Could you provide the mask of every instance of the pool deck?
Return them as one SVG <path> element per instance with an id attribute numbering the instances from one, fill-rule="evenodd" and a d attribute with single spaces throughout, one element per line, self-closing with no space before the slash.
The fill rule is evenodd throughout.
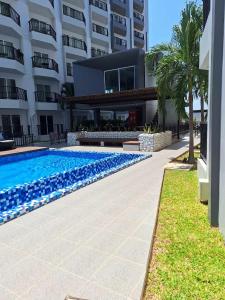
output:
<path id="1" fill-rule="evenodd" d="M 21 154 L 27 152 L 31 152 L 38 151 L 46 149 L 48 149 L 48 147 L 40 147 L 32 146 L 29 146 L 25 147 L 18 147 L 14 149 L 2 151 L 0 151 L 0 157 L 11 155 Z"/>
<path id="2" fill-rule="evenodd" d="M 153 157 L 139 163 L 83 188 L 54 202 L 15 220 L 0 226 L 0 300 L 63 300 L 67 295 L 90 300 L 140 300 L 142 295 L 156 221 L 160 194 L 164 171 L 164 166 L 173 158 L 181 154 L 187 150 L 187 140 L 184 140 L 152 155 Z M 69 149 L 82 150 L 107 151 L 123 151 L 119 148 L 81 147 L 73 147 Z"/>

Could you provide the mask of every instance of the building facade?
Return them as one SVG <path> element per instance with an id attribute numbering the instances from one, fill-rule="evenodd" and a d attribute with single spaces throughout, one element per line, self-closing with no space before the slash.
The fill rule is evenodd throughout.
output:
<path id="1" fill-rule="evenodd" d="M 60 103 L 60 96 L 64 83 L 73 92 L 73 79 L 72 62 L 137 47 L 146 51 L 148 34 L 147 0 L 33 0 L 5 0 L 0 2 L 0 130 L 12 136 L 31 133 L 39 140 L 46 140 L 50 132 L 61 132 L 69 128 L 68 113 Z"/>
<path id="2" fill-rule="evenodd" d="M 225 31 L 224 27 L 225 23 L 225 0 L 204 0 L 204 18 L 205 26 L 201 42 L 200 55 L 200 68 L 209 71 L 208 122 L 207 138 L 206 140 L 203 134 L 201 144 L 205 145 L 202 157 L 198 162 L 198 166 L 200 193 L 201 200 L 208 200 L 209 206 L 209 221 L 212 226 L 218 226 L 225 237 L 225 188 L 224 184 L 225 180 L 225 101 L 225 87 L 224 83 L 225 77 Z"/>

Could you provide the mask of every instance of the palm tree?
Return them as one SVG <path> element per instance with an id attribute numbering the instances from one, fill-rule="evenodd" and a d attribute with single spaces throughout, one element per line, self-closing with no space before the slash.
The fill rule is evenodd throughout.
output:
<path id="1" fill-rule="evenodd" d="M 179 118 L 185 116 L 185 109 L 188 104 L 189 110 L 189 133 L 190 137 L 189 142 L 189 162 L 194 163 L 194 149 L 193 126 L 193 104 L 194 94 L 197 89 L 198 84 L 199 66 L 199 56 L 200 38 L 202 34 L 203 15 L 201 6 L 197 6 L 195 2 L 192 1 L 187 3 L 185 9 L 182 11 L 180 24 L 173 27 L 173 37 L 171 43 L 158 45 L 152 48 L 146 59 L 148 64 L 158 57 L 159 53 L 163 53 L 163 57 L 158 62 L 154 71 L 157 79 L 157 83 L 159 103 L 163 103 L 168 98 L 174 99 Z"/>
<path id="2" fill-rule="evenodd" d="M 204 123 L 205 121 L 205 111 L 204 107 L 206 102 L 207 104 L 208 100 L 208 71 L 203 70 L 199 70 L 198 81 L 196 93 L 196 97 L 198 97 L 200 98 L 201 116 L 201 123 Z"/>

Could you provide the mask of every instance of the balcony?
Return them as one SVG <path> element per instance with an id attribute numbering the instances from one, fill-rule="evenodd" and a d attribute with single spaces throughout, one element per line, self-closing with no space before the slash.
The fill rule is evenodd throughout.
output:
<path id="1" fill-rule="evenodd" d="M 59 94 L 55 93 L 40 91 L 36 91 L 35 93 L 36 109 L 39 110 L 58 110 L 58 104 L 60 100 L 61 96 Z"/>
<path id="2" fill-rule="evenodd" d="M 0 70 L 10 72 L 22 74 L 24 73 L 24 58 L 23 54 L 20 50 L 13 47 L 12 46 L 0 45 Z"/>
<path id="3" fill-rule="evenodd" d="M 73 31 L 73 29 L 77 31 L 75 32 L 79 34 L 84 34 L 86 29 L 86 21 L 83 12 L 76 10 L 65 5 L 63 5 L 63 19 L 62 17 L 63 24 L 63 28 L 69 31 Z"/>
<path id="4" fill-rule="evenodd" d="M 128 12 L 128 8 L 127 1 L 129 0 L 110 0 L 111 6 L 111 10 L 114 12 L 124 16 L 127 16 Z"/>
<path id="5" fill-rule="evenodd" d="M 97 57 L 104 56 L 108 54 L 106 51 L 100 49 L 92 48 L 91 49 L 91 57 Z"/>
<path id="6" fill-rule="evenodd" d="M 45 58 L 36 56 L 33 56 L 32 59 L 32 64 L 34 71 L 34 76 L 39 77 L 46 77 L 51 78 L 57 80 L 59 80 L 58 69 L 58 65 L 55 61 L 54 59 Z"/>
<path id="7" fill-rule="evenodd" d="M 21 36 L 22 36 L 22 32 L 20 20 L 20 16 L 13 8 L 10 4 L 0 1 L 0 14 L 1 16 L 0 21 L 0 25 L 2 29 L 2 32 L 7 35 L 16 37 Z"/>
<path id="8" fill-rule="evenodd" d="M 133 5 L 134 9 L 139 12 L 142 13 L 143 13 L 144 9 L 144 0 L 134 0 Z"/>
<path id="9" fill-rule="evenodd" d="M 106 2 L 99 0 L 89 0 L 89 3 L 91 7 L 92 16 L 93 20 L 106 24 L 108 23 L 108 7 Z"/>
<path id="10" fill-rule="evenodd" d="M 94 23 L 92 25 L 92 42 L 95 43 L 100 44 L 104 46 L 107 46 L 109 44 L 110 40 L 109 33 L 107 28 Z"/>
<path id="11" fill-rule="evenodd" d="M 144 35 L 145 34 L 135 31 L 134 32 L 134 46 L 139 48 L 143 48 L 145 44 Z"/>
<path id="12" fill-rule="evenodd" d="M 113 39 L 113 43 L 112 48 L 113 48 L 113 52 L 118 51 L 123 51 L 127 49 L 127 41 L 119 38 L 118 37 L 114 37 Z"/>
<path id="13" fill-rule="evenodd" d="M 127 33 L 126 18 L 122 17 L 118 15 L 112 14 L 112 29 L 114 33 L 124 36 L 126 36 Z"/>
<path id="14" fill-rule="evenodd" d="M 134 15 L 134 28 L 138 30 L 143 31 L 144 27 L 144 16 L 141 14 L 137 12 L 134 12 L 133 17 Z"/>
<path id="15" fill-rule="evenodd" d="M 51 25 L 40 21 L 35 19 L 31 19 L 29 22 L 29 29 L 31 33 L 32 45 L 37 46 L 37 47 L 40 46 L 55 50 L 57 49 L 56 40 L 56 33 L 52 26 Z"/>
<path id="16" fill-rule="evenodd" d="M 27 103 L 27 91 L 23 89 L 13 86 L 1 86 L 0 89 L 0 108 L 3 109 L 24 109 L 24 110 L 28 108 Z"/>
<path id="17" fill-rule="evenodd" d="M 200 130 L 200 156 L 206 163 L 207 159 L 207 123 L 201 123 Z"/>
<path id="18" fill-rule="evenodd" d="M 77 59 L 87 57 L 87 48 L 86 43 L 82 40 L 73 37 L 69 37 L 68 35 L 63 35 L 63 42 L 64 48 L 66 55 L 68 58 Z"/>
<path id="19" fill-rule="evenodd" d="M 30 10 L 33 12 L 37 13 L 36 14 L 44 16 L 48 18 L 51 18 L 55 16 L 54 4 L 54 0 L 29 0 L 28 2 Z"/>

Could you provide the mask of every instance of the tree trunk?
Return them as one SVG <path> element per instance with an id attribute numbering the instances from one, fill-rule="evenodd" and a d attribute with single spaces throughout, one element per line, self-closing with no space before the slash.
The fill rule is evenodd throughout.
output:
<path id="1" fill-rule="evenodd" d="M 180 117 L 178 114 L 177 128 L 177 138 L 179 141 L 180 137 Z"/>
<path id="2" fill-rule="evenodd" d="M 189 91 L 189 158 L 188 160 L 190 164 L 193 164 L 194 162 L 194 145 L 193 126 L 194 128 L 193 123 L 193 95 L 192 88 L 190 88 Z"/>
<path id="3" fill-rule="evenodd" d="M 201 123 L 204 123 L 205 119 L 204 110 L 204 98 L 202 95 L 200 100 L 201 106 Z"/>

